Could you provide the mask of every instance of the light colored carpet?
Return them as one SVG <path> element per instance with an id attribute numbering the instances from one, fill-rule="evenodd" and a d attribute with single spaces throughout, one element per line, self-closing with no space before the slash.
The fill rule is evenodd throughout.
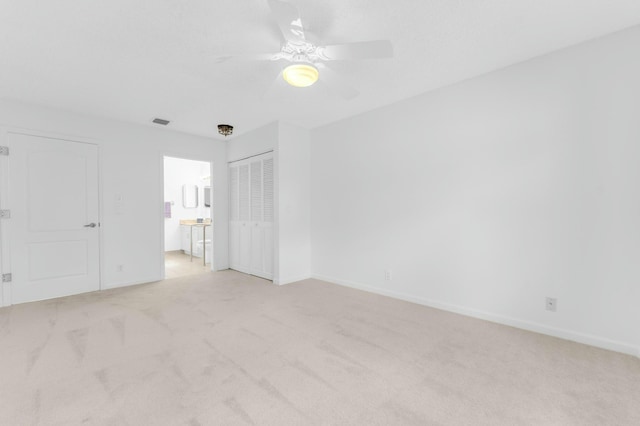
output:
<path id="1" fill-rule="evenodd" d="M 640 425 L 640 359 L 312 280 L 280 287 L 263 280 L 227 270 L 123 289 L 0 308 L 0 424 L 7 425 L 276 425 Z"/>
<path id="2" fill-rule="evenodd" d="M 173 251 L 165 252 L 164 259 L 165 257 L 165 278 L 170 279 L 194 275 L 206 274 L 211 272 L 210 264 L 203 265 L 202 258 L 195 257 L 191 258 L 189 255 L 185 254 L 181 251 Z"/>

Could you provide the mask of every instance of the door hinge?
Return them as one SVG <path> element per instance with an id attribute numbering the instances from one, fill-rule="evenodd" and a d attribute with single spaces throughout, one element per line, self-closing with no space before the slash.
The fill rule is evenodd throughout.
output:
<path id="1" fill-rule="evenodd" d="M 0 155 L 8 156 L 9 154 L 9 147 L 5 146 L 0 146 Z"/>
<path id="2" fill-rule="evenodd" d="M 9 210 L 0 210 L 0 219 L 9 219 L 11 216 L 11 211 Z"/>
<path id="3" fill-rule="evenodd" d="M 2 274 L 2 282 L 12 282 L 12 274 L 10 273 L 5 273 L 7 274 Z"/>

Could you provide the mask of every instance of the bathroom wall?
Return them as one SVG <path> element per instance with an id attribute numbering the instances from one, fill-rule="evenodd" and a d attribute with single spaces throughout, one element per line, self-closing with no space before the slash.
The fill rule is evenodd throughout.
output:
<path id="1" fill-rule="evenodd" d="M 210 163 L 206 162 L 170 157 L 164 157 L 164 201 L 172 203 L 171 208 L 171 218 L 164 218 L 165 236 L 165 251 L 181 250 L 180 219 L 211 218 L 211 209 L 204 206 L 204 187 L 210 185 Z M 182 188 L 185 183 L 198 186 L 198 206 L 194 208 L 184 208 L 182 201 Z"/>

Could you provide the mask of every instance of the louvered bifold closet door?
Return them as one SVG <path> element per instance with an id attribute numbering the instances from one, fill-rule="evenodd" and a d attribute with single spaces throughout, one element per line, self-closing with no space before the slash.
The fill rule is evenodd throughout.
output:
<path id="1" fill-rule="evenodd" d="M 262 225 L 263 231 L 263 252 L 264 272 L 265 276 L 272 278 L 274 261 L 273 257 L 274 247 L 274 232 L 273 228 L 274 218 L 274 158 L 267 158 L 263 160 L 262 174 L 263 178 L 263 221 Z"/>
<path id="2" fill-rule="evenodd" d="M 229 179 L 230 205 L 230 264 L 232 269 L 269 279 L 273 278 L 273 266 L 274 238 L 273 233 L 274 211 L 274 164 L 272 154 L 268 153 L 229 164 L 230 175 Z"/>
<path id="3" fill-rule="evenodd" d="M 238 266 L 240 271 L 250 273 L 251 257 L 251 228 L 250 220 L 251 216 L 250 207 L 250 172 L 248 164 L 241 164 L 239 167 L 239 214 L 240 226 L 239 231 L 240 235 L 239 260 Z"/>
<path id="4" fill-rule="evenodd" d="M 257 160 L 250 163 L 251 179 L 251 269 L 251 274 L 260 275 L 264 272 L 264 242 L 262 225 L 263 219 L 263 199 L 262 176 L 262 160 Z"/>
<path id="5" fill-rule="evenodd" d="M 240 228 L 241 226 L 239 214 L 239 166 L 229 166 L 229 216 L 230 220 L 229 225 L 229 252 L 230 266 L 233 270 L 239 268 L 240 250 Z"/>

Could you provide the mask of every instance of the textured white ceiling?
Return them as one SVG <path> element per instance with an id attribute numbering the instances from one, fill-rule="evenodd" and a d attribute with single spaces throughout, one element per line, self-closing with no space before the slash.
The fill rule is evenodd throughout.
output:
<path id="1" fill-rule="evenodd" d="M 278 52 L 282 39 L 265 0 L 0 0 L 0 98 L 13 99 L 147 125 L 154 116 L 169 119 L 174 130 L 219 138 L 215 125 L 223 121 L 235 125 L 237 135 L 278 119 L 311 128 L 382 106 L 396 101 L 640 23 L 640 0 L 289 0 L 298 7 L 308 34 L 323 44 L 382 39 L 391 39 L 396 53 L 393 59 L 335 62 L 331 66 L 362 93 L 350 102 L 333 96 L 321 83 L 305 89 L 279 88 L 275 97 L 265 95 L 280 71 L 279 63 L 231 61 L 217 63 L 216 57 L 228 54 Z"/>

